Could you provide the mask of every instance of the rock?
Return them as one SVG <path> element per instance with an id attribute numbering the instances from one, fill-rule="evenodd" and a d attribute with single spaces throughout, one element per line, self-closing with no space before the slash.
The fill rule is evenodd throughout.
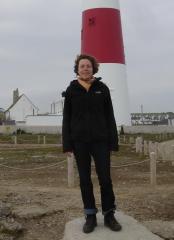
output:
<path id="1" fill-rule="evenodd" d="M 149 230 L 158 235 L 164 238 L 165 239 L 174 239 L 174 221 L 165 221 L 157 220 L 153 220 L 151 221 L 146 221 L 143 223 Z"/>
<path id="2" fill-rule="evenodd" d="M 65 228 L 65 232 L 63 240 L 116 240 L 114 239 L 121 240 L 161 240 L 161 238 L 155 235 L 146 228 L 131 217 L 126 215 L 121 212 L 116 212 L 116 217 L 121 224 L 123 228 L 122 230 L 118 232 L 114 232 L 109 229 L 103 225 L 103 217 L 101 214 L 97 214 L 97 217 L 98 225 L 95 229 L 95 231 L 91 234 L 86 234 L 82 232 L 82 228 L 84 223 L 84 216 L 83 218 L 79 218 L 67 223 Z"/>
<path id="3" fill-rule="evenodd" d="M 11 214 L 11 208 L 9 206 L 2 202 L 0 202 L 0 219 L 8 216 Z"/>
<path id="4" fill-rule="evenodd" d="M 16 237 L 8 235 L 9 234 L 1 234 L 0 232 L 0 240 L 15 240 Z"/>
<path id="5" fill-rule="evenodd" d="M 47 207 L 43 207 L 36 205 L 22 205 L 24 206 L 19 206 L 14 208 L 12 212 L 13 215 L 17 217 L 27 219 L 40 218 L 46 215 L 49 215 L 55 212 L 55 210 Z"/>
<path id="6" fill-rule="evenodd" d="M 15 235 L 22 231 L 23 229 L 21 224 L 15 221 L 10 221 L 10 219 L 5 219 L 7 220 L 1 220 L 0 223 L 0 232 L 2 233 L 6 233 Z"/>

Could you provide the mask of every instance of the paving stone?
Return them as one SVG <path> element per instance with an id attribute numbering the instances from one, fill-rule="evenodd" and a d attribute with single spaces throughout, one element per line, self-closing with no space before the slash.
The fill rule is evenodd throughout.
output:
<path id="1" fill-rule="evenodd" d="M 22 231 L 23 229 L 21 224 L 15 221 L 10 222 L 12 221 L 2 220 L 0 222 L 0 231 L 2 232 L 6 232 L 10 234 L 17 234 L 17 233 Z"/>
<path id="2" fill-rule="evenodd" d="M 20 218 L 30 219 L 33 218 L 39 218 L 47 214 L 48 210 L 39 206 L 35 205 L 23 205 L 25 206 L 20 206 L 13 209 L 12 214 Z"/>
<path id="3" fill-rule="evenodd" d="M 158 235 L 164 238 L 165 239 L 174 239 L 174 221 L 164 221 L 158 220 L 154 220 L 152 221 L 147 221 L 143 223 L 149 230 Z"/>
<path id="4" fill-rule="evenodd" d="M 117 240 L 159 240 L 163 239 L 159 237 L 151 232 L 145 227 L 139 223 L 133 218 L 124 214 L 121 212 L 116 212 L 116 215 L 115 213 L 117 219 L 121 224 L 123 228 L 122 231 L 118 232 L 114 232 L 104 226 L 103 222 L 103 218 L 102 214 L 97 214 L 97 219 L 98 225 L 92 233 L 86 234 L 82 232 L 82 228 L 84 223 L 84 218 L 79 218 L 67 223 L 65 227 L 65 231 L 63 240 Z"/>

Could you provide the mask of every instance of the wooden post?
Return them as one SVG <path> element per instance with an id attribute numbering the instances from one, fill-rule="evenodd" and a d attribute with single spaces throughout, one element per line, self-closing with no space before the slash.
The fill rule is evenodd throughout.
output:
<path id="1" fill-rule="evenodd" d="M 148 154 L 148 144 L 146 140 L 144 140 L 144 155 L 147 156 Z"/>
<path id="2" fill-rule="evenodd" d="M 121 142 L 121 138 L 119 134 L 118 136 L 118 144 L 122 143 Z"/>
<path id="3" fill-rule="evenodd" d="M 153 187 L 156 186 L 156 160 L 157 158 L 155 152 L 151 152 L 150 155 L 150 182 Z"/>
<path id="4" fill-rule="evenodd" d="M 136 153 L 138 153 L 142 154 L 143 152 L 143 138 L 141 137 L 137 137 L 136 140 Z"/>
<path id="5" fill-rule="evenodd" d="M 162 160 L 165 161 L 166 159 L 166 144 L 164 143 L 163 142 L 161 146 L 162 152 Z"/>
<path id="6" fill-rule="evenodd" d="M 149 141 L 148 147 L 149 151 L 148 149 L 149 153 L 149 157 L 150 155 L 150 154 L 152 151 L 152 141 Z"/>
<path id="7" fill-rule="evenodd" d="M 139 151 L 139 140 L 137 136 L 135 143 L 136 149 L 136 153 L 140 152 Z"/>
<path id="8" fill-rule="evenodd" d="M 156 156 L 157 160 L 158 159 L 159 151 L 159 146 L 158 142 L 155 142 L 154 147 L 156 149 L 154 149 Z"/>
<path id="9" fill-rule="evenodd" d="M 136 153 L 139 153 L 140 151 L 140 137 L 137 137 L 136 140 Z"/>
<path id="10" fill-rule="evenodd" d="M 130 144 L 134 144 L 134 137 L 130 136 L 129 138 L 129 142 Z"/>
<path id="11" fill-rule="evenodd" d="M 17 142 L 17 136 L 14 136 L 14 143 L 16 146 Z"/>
<path id="12" fill-rule="evenodd" d="M 140 139 L 139 146 L 139 153 L 142 154 L 143 154 L 143 146 L 142 139 Z"/>
<path id="13" fill-rule="evenodd" d="M 161 134 L 158 135 L 158 140 L 161 141 Z"/>
<path id="14" fill-rule="evenodd" d="M 72 153 L 71 155 L 67 157 L 68 169 L 68 187 L 74 187 L 74 157 Z"/>
<path id="15" fill-rule="evenodd" d="M 172 166 L 174 166 L 174 145 L 170 146 L 172 147 L 171 156 Z"/>
<path id="16" fill-rule="evenodd" d="M 40 144 L 40 135 L 38 135 L 38 144 Z"/>
<path id="17" fill-rule="evenodd" d="M 43 143 L 45 146 L 46 142 L 46 136 L 43 136 Z"/>

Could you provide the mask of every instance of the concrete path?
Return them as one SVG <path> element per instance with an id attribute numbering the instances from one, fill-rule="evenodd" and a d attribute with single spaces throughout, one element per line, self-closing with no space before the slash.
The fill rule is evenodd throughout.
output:
<path id="1" fill-rule="evenodd" d="M 115 213 L 117 219 L 121 224 L 123 228 L 122 231 L 118 232 L 112 232 L 111 230 L 104 226 L 103 221 L 103 217 L 101 213 L 97 214 L 97 218 L 98 226 L 96 227 L 94 232 L 87 234 L 86 234 L 82 232 L 82 228 L 84 223 L 84 218 L 79 218 L 74 220 L 67 223 L 65 227 L 65 231 L 63 240 L 158 240 L 163 239 L 152 233 L 146 228 L 139 223 L 134 219 L 131 217 L 126 215 L 121 212 L 116 212 L 116 215 Z"/>

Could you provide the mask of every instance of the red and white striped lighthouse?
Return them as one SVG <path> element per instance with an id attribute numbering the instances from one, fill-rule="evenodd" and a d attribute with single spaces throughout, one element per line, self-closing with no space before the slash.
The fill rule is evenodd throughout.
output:
<path id="1" fill-rule="evenodd" d="M 130 125 L 130 116 L 129 109 L 128 92 L 126 79 L 126 75 L 125 62 L 123 41 L 122 34 L 120 13 L 119 0 L 82 0 L 83 2 L 82 24 L 81 45 L 81 53 L 89 54 L 93 56 L 97 59 L 100 64 L 100 70 L 98 75 L 102 77 L 102 81 L 106 83 L 110 89 L 114 110 L 116 121 L 118 126 L 123 125 Z"/>

